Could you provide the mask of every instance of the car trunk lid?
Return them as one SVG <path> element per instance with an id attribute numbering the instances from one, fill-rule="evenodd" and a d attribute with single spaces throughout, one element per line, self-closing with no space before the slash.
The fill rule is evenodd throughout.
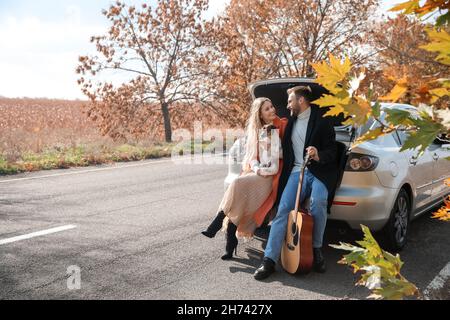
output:
<path id="1" fill-rule="evenodd" d="M 277 115 L 280 117 L 289 117 L 290 112 L 287 108 L 287 103 L 288 97 L 287 90 L 292 87 L 301 85 L 310 87 L 312 91 L 312 100 L 316 100 L 328 92 L 323 86 L 315 82 L 315 79 L 309 78 L 283 78 L 279 79 L 273 79 L 260 81 L 250 84 L 249 89 L 250 93 L 254 99 L 260 97 L 266 97 L 271 100 L 276 110 Z M 350 125 L 343 125 L 344 117 L 342 116 L 335 117 L 331 117 L 336 131 L 336 140 L 342 142 L 348 146 L 354 137 L 354 127 Z"/>

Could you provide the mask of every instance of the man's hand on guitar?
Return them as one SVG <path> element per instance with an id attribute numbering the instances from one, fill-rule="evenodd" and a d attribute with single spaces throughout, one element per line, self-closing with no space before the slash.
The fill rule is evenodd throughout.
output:
<path id="1" fill-rule="evenodd" d="M 311 146 L 309 147 L 307 147 L 306 150 L 311 159 L 315 161 L 319 162 L 320 158 L 319 160 L 318 150 L 315 147 Z"/>

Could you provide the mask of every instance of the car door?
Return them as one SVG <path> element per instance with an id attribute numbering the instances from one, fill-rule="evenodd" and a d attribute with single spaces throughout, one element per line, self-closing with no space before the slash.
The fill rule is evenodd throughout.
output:
<path id="1" fill-rule="evenodd" d="M 450 177 L 450 160 L 445 159 L 450 156 L 450 145 L 446 145 L 435 141 L 430 147 L 430 152 L 434 162 L 433 167 L 433 185 L 432 196 L 433 200 L 444 197 L 448 194 L 450 189 L 444 184 L 444 180 Z"/>
<path id="2" fill-rule="evenodd" d="M 408 170 L 407 174 L 408 180 L 412 182 L 413 192 L 415 195 L 415 210 L 419 209 L 427 205 L 431 200 L 433 185 L 433 169 L 434 161 L 429 147 L 427 148 L 423 154 L 419 156 L 419 153 L 417 149 L 409 149 L 402 152 L 403 156 L 407 159 Z M 405 131 L 399 131 L 398 133 L 402 144 L 404 143 L 408 135 Z"/>
<path id="3" fill-rule="evenodd" d="M 422 208 L 428 204 L 431 200 L 433 188 L 433 171 L 434 161 L 428 148 L 423 154 L 419 156 L 417 150 L 411 150 L 404 155 L 407 156 L 409 167 L 409 174 L 412 181 L 414 181 L 415 188 L 416 194 L 416 209 Z"/>

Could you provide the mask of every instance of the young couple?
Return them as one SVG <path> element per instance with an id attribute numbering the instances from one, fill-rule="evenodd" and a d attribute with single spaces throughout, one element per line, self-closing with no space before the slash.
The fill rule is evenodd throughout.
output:
<path id="1" fill-rule="evenodd" d="M 207 229 L 201 233 L 211 239 L 223 226 L 226 230 L 226 253 L 221 259 L 231 259 L 238 243 L 237 237 L 251 237 L 257 227 L 261 225 L 267 213 L 273 206 L 278 204 L 277 213 L 272 222 L 262 264 L 254 273 L 254 279 L 261 280 L 267 278 L 275 271 L 275 266 L 279 258 L 286 231 L 289 212 L 294 209 L 300 171 L 305 155 L 309 154 L 311 160 L 306 166 L 300 204 L 310 197 L 310 209 L 314 222 L 313 238 L 314 270 L 322 273 L 326 270 L 324 257 L 321 250 L 328 212 L 331 202 L 329 195 L 333 194 L 337 178 L 335 131 L 333 125 L 318 107 L 310 105 L 311 97 L 311 87 L 297 86 L 288 90 L 288 108 L 291 112 L 289 119 L 277 117 L 271 101 L 266 98 L 258 98 L 253 102 L 246 130 L 246 148 L 241 175 L 231 184 L 225 193 L 219 208 L 219 212 Z"/>

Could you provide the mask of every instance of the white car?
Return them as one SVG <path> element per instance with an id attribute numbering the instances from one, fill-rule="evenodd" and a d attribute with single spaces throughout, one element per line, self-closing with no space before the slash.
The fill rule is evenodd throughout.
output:
<path id="1" fill-rule="evenodd" d="M 387 245 L 391 250 L 401 250 L 406 243 L 410 221 L 442 202 L 445 197 L 450 194 L 450 188 L 444 185 L 444 180 L 450 177 L 450 161 L 445 158 L 450 156 L 450 146 L 437 138 L 419 158 L 417 150 L 399 151 L 407 136 L 404 131 L 398 131 L 358 145 L 350 150 L 348 148 L 353 140 L 379 124 L 371 118 L 363 127 L 355 128 L 341 125 L 339 119 L 336 119 L 336 139 L 341 151 L 338 157 L 340 165 L 340 183 L 335 195 L 329 219 L 343 221 L 353 229 L 360 229 L 360 224 L 366 225 L 373 231 L 383 231 Z M 253 98 L 265 96 L 271 99 L 280 117 L 288 116 L 286 89 L 296 85 L 309 85 L 318 98 L 324 91 L 313 79 L 301 78 L 287 78 L 255 82 L 249 87 Z M 229 171 L 225 181 L 225 188 L 240 174 L 242 158 L 245 152 L 245 137 L 235 142 L 229 153 Z M 418 115 L 417 109 L 412 105 L 382 103 L 380 120 L 384 120 L 386 108 L 400 109 Z"/>

